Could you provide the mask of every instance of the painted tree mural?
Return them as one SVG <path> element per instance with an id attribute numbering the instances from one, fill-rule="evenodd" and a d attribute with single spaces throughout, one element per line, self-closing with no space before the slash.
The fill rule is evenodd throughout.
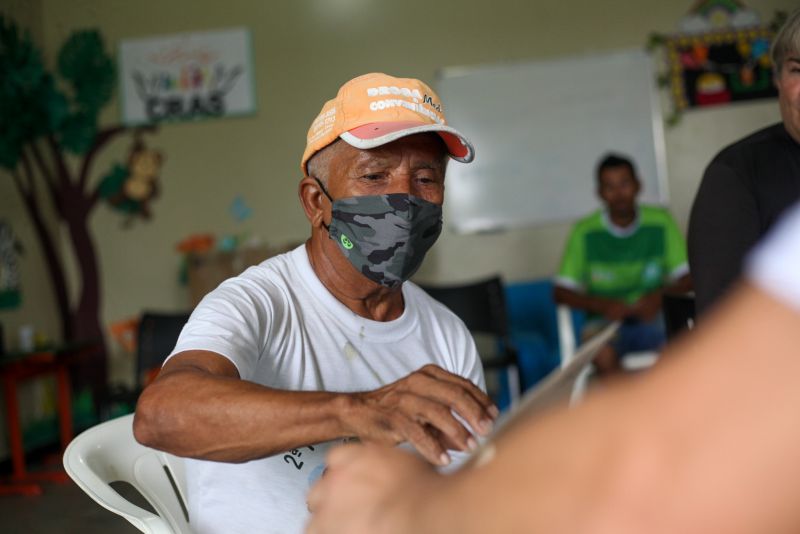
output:
<path id="1" fill-rule="evenodd" d="M 79 31 L 72 34 L 59 50 L 54 73 L 49 72 L 29 33 L 20 31 L 14 23 L 0 14 L 0 167 L 13 181 L 36 231 L 52 285 L 59 317 L 62 337 L 66 342 L 94 340 L 102 343 L 103 337 L 99 314 L 101 294 L 97 252 L 90 231 L 90 216 L 101 199 L 108 198 L 106 181 L 94 177 L 93 166 L 96 156 L 116 137 L 127 132 L 134 134 L 137 146 L 141 144 L 142 129 L 132 130 L 122 125 L 99 127 L 98 120 L 99 111 L 111 100 L 116 79 L 114 62 L 97 30 Z M 65 246 L 47 225 L 47 210 L 52 210 L 58 223 L 67 230 L 68 244 L 73 250 L 80 276 L 80 287 L 76 303 L 70 304 L 61 250 Z M 82 368 L 76 386 L 104 387 L 106 377 L 106 356 L 104 351 Z"/>

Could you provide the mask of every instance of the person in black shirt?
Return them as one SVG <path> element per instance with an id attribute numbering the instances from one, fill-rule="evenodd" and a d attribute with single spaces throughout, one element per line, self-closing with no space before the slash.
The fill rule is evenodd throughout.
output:
<path id="1" fill-rule="evenodd" d="M 701 314 L 713 305 L 730 287 L 740 274 L 744 256 L 794 201 L 800 198 L 800 10 L 796 10 L 787 20 L 774 39 L 771 54 L 774 70 L 774 80 L 779 92 L 779 104 L 782 122 L 756 132 L 722 150 L 707 167 L 691 211 L 688 238 L 689 263 L 695 287 L 697 313 Z"/>

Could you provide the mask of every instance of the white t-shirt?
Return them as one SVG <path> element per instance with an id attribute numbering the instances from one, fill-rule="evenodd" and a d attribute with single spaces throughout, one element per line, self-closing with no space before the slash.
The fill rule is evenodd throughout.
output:
<path id="1" fill-rule="evenodd" d="M 800 311 L 800 203 L 796 203 L 793 207 L 784 214 L 779 222 L 763 241 L 749 255 L 746 268 L 748 277 L 757 285 L 775 297 L 795 309 Z"/>
<path id="2" fill-rule="evenodd" d="M 400 318 L 386 322 L 371 321 L 354 313 L 327 291 L 312 269 L 304 245 L 290 252 L 270 259 L 221 284 L 201 301 L 183 330 L 172 355 L 186 350 L 208 350 L 229 358 L 238 370 L 241 378 L 276 389 L 344 392 L 373 390 L 401 378 L 431 362 L 468 379 L 485 390 L 481 365 L 473 340 L 461 320 L 410 281 L 402 285 L 405 308 Z M 195 533 L 271 533 L 288 534 L 301 532 L 307 520 L 306 495 L 310 485 L 320 477 L 330 442 L 300 448 L 267 458 L 236 464 L 187 459 L 186 467 L 190 523 Z M 454 462 L 464 459 L 453 453 Z"/>

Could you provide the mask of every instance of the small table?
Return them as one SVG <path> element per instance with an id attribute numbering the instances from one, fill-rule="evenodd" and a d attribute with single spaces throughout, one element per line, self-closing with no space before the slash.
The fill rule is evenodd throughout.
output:
<path id="1" fill-rule="evenodd" d="M 73 425 L 71 401 L 71 387 L 68 366 L 84 353 L 85 348 L 70 348 L 38 351 L 29 353 L 14 354 L 0 357 L 0 381 L 3 389 L 12 465 L 12 473 L 9 481 L 0 481 L 0 495 L 38 495 L 42 493 L 42 487 L 38 482 L 48 481 L 65 482 L 69 480 L 68 476 L 63 470 L 33 473 L 27 472 L 17 392 L 18 383 L 44 375 L 55 375 L 57 382 L 57 404 L 61 445 L 63 451 L 73 438 Z"/>

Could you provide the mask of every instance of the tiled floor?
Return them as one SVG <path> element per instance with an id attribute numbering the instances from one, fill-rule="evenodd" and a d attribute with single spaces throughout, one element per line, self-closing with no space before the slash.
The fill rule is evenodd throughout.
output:
<path id="1" fill-rule="evenodd" d="M 140 532 L 123 518 L 106 510 L 97 504 L 72 482 L 62 484 L 48 483 L 43 485 L 44 491 L 43 495 L 34 497 L 16 496 L 0 496 L 0 531 L 4 534 L 106 534 L 110 533 L 119 534 L 135 533 Z"/>

